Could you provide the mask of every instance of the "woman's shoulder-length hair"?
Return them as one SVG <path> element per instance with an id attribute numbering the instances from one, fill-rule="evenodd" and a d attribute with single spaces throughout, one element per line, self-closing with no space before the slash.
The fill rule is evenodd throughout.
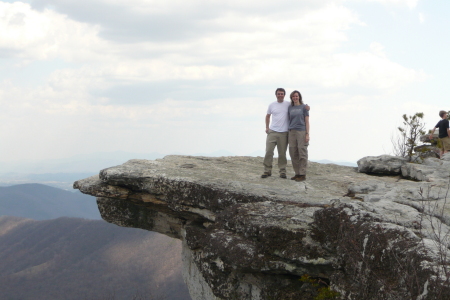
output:
<path id="1" fill-rule="evenodd" d="M 292 99 L 294 97 L 292 96 L 296 94 L 294 93 L 298 93 L 299 97 L 299 100 L 300 104 L 303 104 L 302 97 L 301 93 L 299 91 L 295 90 L 292 93 L 291 91 L 290 97 L 291 101 L 291 105 L 294 106 L 294 103 Z"/>

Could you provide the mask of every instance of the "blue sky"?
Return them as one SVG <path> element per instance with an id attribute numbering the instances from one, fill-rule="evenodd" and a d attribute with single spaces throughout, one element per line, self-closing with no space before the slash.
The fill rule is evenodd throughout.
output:
<path id="1" fill-rule="evenodd" d="M 137 153 L 204 153 L 225 150 L 241 156 L 265 150 L 264 118 L 267 107 L 275 98 L 274 92 L 277 87 L 300 90 L 306 103 L 310 104 L 311 140 L 309 149 L 310 159 L 355 161 L 364 156 L 390 153 L 392 136 L 404 113 L 424 112 L 427 128 L 434 127 L 441 109 L 449 110 L 448 89 L 450 62 L 449 20 L 450 2 L 442 0 L 370 0 L 236 1 L 217 2 L 202 0 L 181 1 L 177 0 L 31 0 L 27 1 L 0 1 L 0 149 L 1 161 L 56 159 L 95 152 L 126 151 Z"/>

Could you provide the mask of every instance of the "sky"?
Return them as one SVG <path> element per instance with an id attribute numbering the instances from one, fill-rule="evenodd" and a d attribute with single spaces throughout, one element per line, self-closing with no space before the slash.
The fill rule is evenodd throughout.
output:
<path id="1" fill-rule="evenodd" d="M 2 0 L 0 6 L 0 162 L 56 159 L 97 152 L 127 151 L 135 153 L 192 154 L 225 150 L 237 155 L 250 155 L 264 152 L 266 135 L 264 121 L 268 105 L 276 100 L 275 89 L 282 86 L 289 93 L 295 89 L 301 92 L 305 103 L 311 106 L 309 158 L 354 162 L 365 156 L 392 153 L 391 138 L 401 124 L 403 114 L 425 113 L 426 128 L 435 127 L 440 109 L 449 110 L 450 30 L 450 0 L 279 0 L 275 1 L 139 0 L 47 0 L 9 1 Z"/>

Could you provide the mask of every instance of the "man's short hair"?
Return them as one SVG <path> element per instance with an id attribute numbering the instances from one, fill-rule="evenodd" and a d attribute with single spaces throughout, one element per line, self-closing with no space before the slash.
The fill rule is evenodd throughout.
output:
<path id="1" fill-rule="evenodd" d="M 282 91 L 284 94 L 285 96 L 286 94 L 286 92 L 284 88 L 277 88 L 275 92 L 275 94 L 276 96 L 278 91 Z"/>
<path id="2" fill-rule="evenodd" d="M 442 118 L 446 113 L 447 115 L 447 111 L 442 110 L 439 112 L 439 116 Z"/>

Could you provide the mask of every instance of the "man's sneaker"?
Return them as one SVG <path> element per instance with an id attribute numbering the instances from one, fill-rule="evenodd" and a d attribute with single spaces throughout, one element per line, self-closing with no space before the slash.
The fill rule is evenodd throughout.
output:
<path id="1" fill-rule="evenodd" d="M 297 173 L 295 176 L 291 177 L 291 180 L 294 180 L 300 176 L 301 175 L 297 175 Z"/>
<path id="2" fill-rule="evenodd" d="M 286 179 L 287 177 L 285 173 L 281 173 L 280 176 L 282 178 Z"/>
<path id="3" fill-rule="evenodd" d="M 306 175 L 299 175 L 296 179 L 295 177 L 295 181 L 298 182 L 305 181 L 306 179 Z"/>
<path id="4" fill-rule="evenodd" d="M 270 172 L 264 172 L 261 176 L 261 178 L 266 178 L 272 175 L 271 174 Z"/>

